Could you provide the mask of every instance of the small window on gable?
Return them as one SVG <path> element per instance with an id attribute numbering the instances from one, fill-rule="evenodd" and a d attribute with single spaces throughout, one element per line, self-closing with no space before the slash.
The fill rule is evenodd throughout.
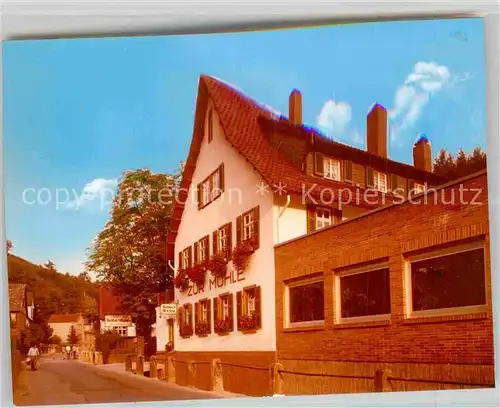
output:
<path id="1" fill-rule="evenodd" d="M 202 182 L 198 184 L 197 188 L 198 192 L 198 208 L 202 209 L 220 196 L 221 196 L 224 190 L 224 167 L 222 163 L 219 167 Z"/>

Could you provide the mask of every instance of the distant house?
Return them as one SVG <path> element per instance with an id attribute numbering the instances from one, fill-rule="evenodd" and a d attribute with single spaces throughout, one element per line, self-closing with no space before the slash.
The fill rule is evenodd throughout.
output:
<path id="1" fill-rule="evenodd" d="M 67 342 L 67 339 L 70 332 L 72 326 L 74 326 L 79 336 L 80 340 L 84 339 L 83 338 L 85 321 L 81 314 L 54 314 L 49 317 L 48 324 L 53 330 L 53 336 L 57 336 L 61 339 L 63 344 Z"/>
<path id="2" fill-rule="evenodd" d="M 11 333 L 16 333 L 23 328 L 28 326 L 33 319 L 35 305 L 34 304 L 34 299 L 32 293 L 28 292 L 26 284 L 9 284 L 9 298 L 10 320 Z"/>
<path id="3" fill-rule="evenodd" d="M 123 311 L 122 302 L 120 296 L 116 294 L 110 286 L 104 285 L 100 286 L 99 299 L 99 315 L 101 332 L 110 331 L 118 334 L 123 337 L 136 337 L 136 328 L 131 316 Z"/>

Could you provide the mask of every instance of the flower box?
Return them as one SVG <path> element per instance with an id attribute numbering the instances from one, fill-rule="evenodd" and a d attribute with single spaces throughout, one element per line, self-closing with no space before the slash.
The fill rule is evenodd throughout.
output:
<path id="1" fill-rule="evenodd" d="M 180 335 L 183 337 L 188 337 L 193 335 L 193 329 L 191 325 L 187 324 L 184 324 L 180 326 Z"/>
<path id="2" fill-rule="evenodd" d="M 229 259 L 224 255 L 226 254 L 219 253 L 212 255 L 208 263 L 208 268 L 214 278 L 221 277 L 225 277 L 227 272 L 227 266 Z"/>
<path id="3" fill-rule="evenodd" d="M 257 321 L 257 317 L 254 312 L 250 315 L 239 316 L 238 321 L 238 330 L 243 331 L 255 330 L 258 326 Z"/>
<path id="4" fill-rule="evenodd" d="M 176 288 L 183 292 L 187 289 L 189 285 L 189 281 L 185 270 L 180 270 L 178 274 L 175 276 L 174 280 L 174 284 Z"/>
<path id="5" fill-rule="evenodd" d="M 197 323 L 196 322 L 195 330 L 195 334 L 200 336 L 207 335 L 210 333 L 210 327 L 207 321 L 201 321 Z"/>
<path id="6" fill-rule="evenodd" d="M 233 329 L 233 323 L 231 318 L 227 318 L 223 320 L 216 320 L 214 323 L 214 331 L 217 333 L 221 334 L 231 332 Z"/>
<path id="7" fill-rule="evenodd" d="M 232 260 L 234 264 L 236 269 L 240 272 L 244 271 L 247 267 L 250 256 L 255 252 L 255 245 L 252 239 L 243 241 L 237 243 L 232 252 Z"/>
<path id="8" fill-rule="evenodd" d="M 205 282 L 206 275 L 207 269 L 207 264 L 205 263 L 200 263 L 188 268 L 186 272 L 187 276 L 191 281 L 199 286 L 204 286 Z"/>

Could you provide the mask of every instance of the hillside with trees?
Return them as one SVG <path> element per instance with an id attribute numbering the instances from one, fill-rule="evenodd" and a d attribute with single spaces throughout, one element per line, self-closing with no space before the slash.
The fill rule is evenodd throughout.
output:
<path id="1" fill-rule="evenodd" d="M 8 278 L 10 283 L 17 283 L 26 284 L 28 289 L 34 296 L 35 304 L 34 325 L 23 332 L 21 341 L 25 347 L 32 341 L 48 344 L 51 340 L 52 332 L 47 322 L 51 314 L 81 313 L 85 316 L 92 316 L 97 314 L 98 302 L 98 290 L 87 274 L 83 273 L 77 276 L 59 272 L 54 264 L 50 261 L 43 265 L 36 265 L 9 252 L 8 257 Z"/>

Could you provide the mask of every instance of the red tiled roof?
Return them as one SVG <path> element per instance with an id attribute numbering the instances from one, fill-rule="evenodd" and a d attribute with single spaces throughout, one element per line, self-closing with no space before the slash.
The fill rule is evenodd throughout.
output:
<path id="1" fill-rule="evenodd" d="M 104 319 L 106 315 L 119 315 L 124 314 L 122 310 L 120 296 L 114 293 L 112 287 L 105 285 L 101 285 L 99 291 L 99 318 Z"/>
<path id="2" fill-rule="evenodd" d="M 179 196 L 174 206 L 166 250 L 167 259 L 172 259 L 175 240 L 190 186 L 200 148 L 202 143 L 206 108 L 209 100 L 213 103 L 227 140 L 236 150 L 261 176 L 268 185 L 284 185 L 287 193 L 294 194 L 301 194 L 305 191 L 311 191 L 310 195 L 318 199 L 322 193 L 321 200 L 335 202 L 339 197 L 339 189 L 341 189 L 344 203 L 350 197 L 355 197 L 364 190 L 349 184 L 321 179 L 306 175 L 275 148 L 266 135 L 265 127 L 262 122 L 274 121 L 278 124 L 284 125 L 283 118 L 278 119 L 269 111 L 261 106 L 255 101 L 228 85 L 209 76 L 202 75 L 199 80 L 197 104 L 195 115 L 193 136 L 181 183 Z M 355 205 L 368 209 L 376 208 L 383 204 L 376 202 L 375 197 L 371 194 L 369 203 L 361 198 Z M 286 121 L 289 132 L 298 127 L 307 132 L 304 126 L 293 125 Z M 384 204 L 393 201 L 391 196 L 385 196 Z"/>
<path id="3" fill-rule="evenodd" d="M 55 314 L 51 315 L 48 321 L 48 323 L 74 323 L 78 322 L 81 318 L 81 314 Z"/>

